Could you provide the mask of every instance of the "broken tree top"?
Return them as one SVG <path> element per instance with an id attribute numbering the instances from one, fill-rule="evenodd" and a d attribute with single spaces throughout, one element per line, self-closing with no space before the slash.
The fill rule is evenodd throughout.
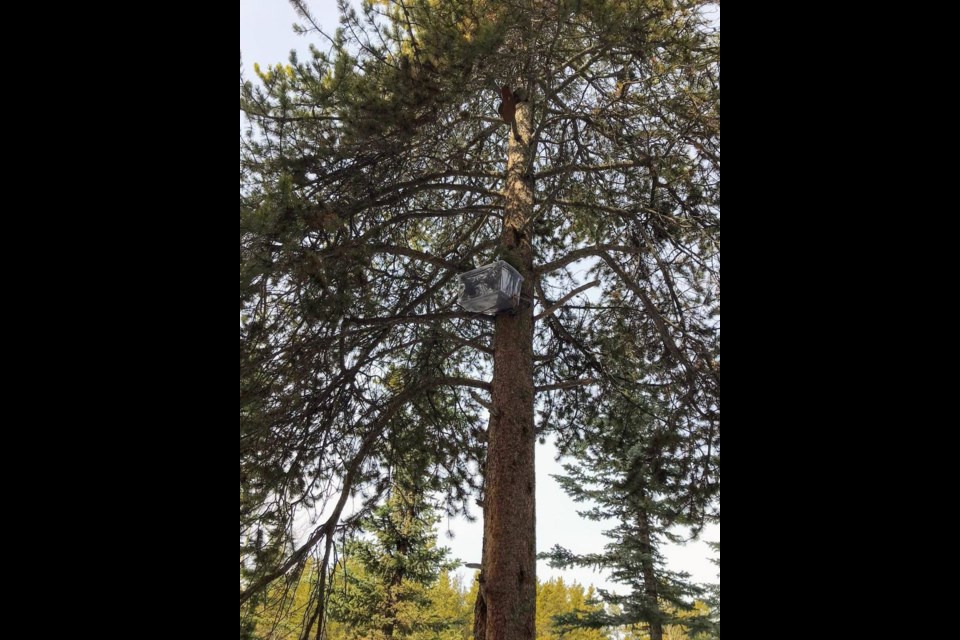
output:
<path id="1" fill-rule="evenodd" d="M 518 304 L 521 285 L 523 278 L 516 269 L 504 261 L 501 260 L 460 275 L 462 287 L 459 304 L 468 310 L 479 313 L 512 309 Z"/>

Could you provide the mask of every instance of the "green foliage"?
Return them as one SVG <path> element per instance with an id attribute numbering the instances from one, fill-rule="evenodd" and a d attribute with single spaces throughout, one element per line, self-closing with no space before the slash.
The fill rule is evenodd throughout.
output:
<path id="1" fill-rule="evenodd" d="M 697 535 L 708 521 L 718 520 L 720 449 L 717 408 L 705 413 L 695 405 L 677 401 L 681 386 L 662 375 L 677 364 L 655 348 L 660 336 L 647 334 L 637 313 L 626 305 L 607 314 L 598 325 L 604 332 L 598 339 L 605 367 L 616 381 L 594 397 L 587 410 L 580 412 L 577 427 L 564 433 L 560 445 L 571 460 L 565 466 L 566 475 L 556 478 L 568 495 L 589 506 L 579 513 L 590 520 L 616 522 L 605 534 L 609 541 L 603 552 L 579 555 L 560 547 L 547 554 L 554 567 L 588 566 L 608 569 L 613 580 L 627 588 L 626 593 L 599 592 L 608 609 L 580 619 L 566 618 L 566 624 L 589 627 L 647 627 L 655 638 L 672 625 L 679 625 L 695 634 L 713 629 L 708 614 L 693 614 L 704 589 L 689 582 L 689 576 L 667 570 L 660 550 L 665 542 L 682 542 L 680 534 L 685 528 Z M 627 293 L 615 292 L 610 298 L 622 301 Z"/>
<path id="2" fill-rule="evenodd" d="M 569 621 L 577 621 L 604 611 L 604 607 L 596 602 L 596 594 L 593 587 L 586 589 L 577 583 L 567 586 L 563 578 L 555 578 L 538 585 L 537 594 L 537 640 L 606 640 L 609 636 L 601 629 L 591 629 L 575 628 Z"/>
<path id="3" fill-rule="evenodd" d="M 704 603 L 700 603 L 701 607 L 698 618 L 699 625 L 694 640 L 720 640 L 721 614 L 720 582 L 707 586 L 708 597 Z M 720 564 L 720 542 L 710 543 L 710 547 L 716 552 L 717 557 L 711 561 L 719 568 Z M 717 578 L 721 577 L 718 572 Z"/>
<path id="4" fill-rule="evenodd" d="M 433 583 L 407 588 L 405 606 L 398 607 L 399 623 L 393 629 L 393 638 L 411 640 L 473 640 L 473 605 L 477 592 L 477 581 L 468 589 L 456 575 L 443 570 Z M 327 640 L 384 640 L 383 613 L 389 600 L 382 582 L 364 568 L 364 564 L 353 556 L 338 568 L 332 595 L 332 617 L 326 628 Z M 537 585 L 537 640 L 607 640 L 614 637 L 607 630 L 570 628 L 556 620 L 602 610 L 602 606 L 594 602 L 595 590 L 575 583 L 568 585 L 559 577 Z M 301 612 L 311 588 L 316 587 L 314 579 L 300 585 L 295 593 L 282 597 L 279 589 L 270 609 L 265 607 L 255 619 L 246 638 L 261 640 L 293 640 L 299 637 L 302 626 Z"/>
<path id="5" fill-rule="evenodd" d="M 527 90 L 537 132 L 529 177 L 536 190 L 534 221 L 525 231 L 537 257 L 536 303 L 542 311 L 591 278 L 601 284 L 536 324 L 536 383 L 584 382 L 540 394 L 539 434 L 553 433 L 572 456 L 615 459 L 631 517 L 646 507 L 666 537 L 670 521 L 697 528 L 714 516 L 719 460 L 719 132 L 719 35 L 697 0 L 583 0 L 543 3 L 446 0 L 378 0 L 355 10 L 341 0 L 342 22 L 335 32 L 322 34 L 300 2 L 305 28 L 319 43 L 306 59 L 253 67 L 253 76 L 241 74 L 240 301 L 240 575 L 242 608 L 263 604 L 277 585 L 310 584 L 308 557 L 326 577 L 345 540 L 358 538 L 357 523 L 383 507 L 396 477 L 416 479 L 419 489 L 442 497 L 446 512 L 465 514 L 481 486 L 485 452 L 484 381 L 489 378 L 492 323 L 456 308 L 457 274 L 500 255 L 508 130 L 496 117 L 497 87 L 504 83 Z M 306 617 L 324 614 L 320 583 L 307 597 Z M 628 443 L 596 441 L 595 434 L 622 431 Z M 293 534 L 319 512 L 325 515 L 304 537 Z"/>
<path id="6" fill-rule="evenodd" d="M 432 613 L 431 586 L 438 582 L 442 570 L 450 570 L 454 566 L 446 562 L 447 550 L 436 546 L 434 527 L 438 519 L 420 495 L 398 487 L 384 507 L 378 509 L 362 528 L 370 538 L 359 538 L 347 544 L 345 561 L 333 575 L 334 592 L 331 601 L 330 616 L 350 630 L 346 638 L 377 640 L 392 638 L 417 638 L 428 632 L 442 633 L 453 623 Z"/>
<path id="7" fill-rule="evenodd" d="M 580 513 L 590 520 L 613 520 L 617 524 L 605 533 L 609 541 L 603 552 L 579 555 L 557 547 L 548 556 L 555 567 L 584 566 L 607 568 L 613 580 L 627 587 L 627 593 L 600 591 L 599 596 L 610 607 L 587 617 L 562 619 L 565 624 L 590 628 L 646 625 L 661 630 L 673 623 L 696 632 L 710 628 L 708 615 L 693 615 L 695 599 L 703 595 L 703 589 L 691 583 L 688 575 L 667 570 L 660 549 L 664 543 L 681 541 L 675 531 L 686 525 L 699 529 L 720 488 L 710 483 L 717 460 L 709 456 L 702 460 L 707 466 L 698 468 L 696 478 L 688 477 L 691 460 L 681 433 L 663 429 L 654 418 L 665 411 L 648 396 L 628 396 L 622 388 L 621 394 L 600 397 L 577 439 L 566 444 L 575 461 L 565 465 L 566 475 L 557 478 L 563 488 L 575 501 L 592 505 Z"/>
<path id="8" fill-rule="evenodd" d="M 317 563 L 311 559 L 305 565 L 302 579 L 292 583 L 276 583 L 260 598 L 251 606 L 242 611 L 241 622 L 241 639 L 254 640 L 290 640 L 299 639 L 304 622 L 310 611 L 310 602 L 317 585 Z"/>

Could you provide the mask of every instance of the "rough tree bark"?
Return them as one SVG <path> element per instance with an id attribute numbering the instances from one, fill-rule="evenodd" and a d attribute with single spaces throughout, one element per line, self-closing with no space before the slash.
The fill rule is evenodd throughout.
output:
<path id="1" fill-rule="evenodd" d="M 535 278 L 530 230 L 534 203 L 534 187 L 531 176 L 532 138 L 532 118 L 530 102 L 517 104 L 516 129 L 521 136 L 511 135 L 505 192 L 505 216 L 502 237 L 502 259 L 514 266 L 524 278 L 518 307 L 497 315 L 494 343 L 494 373 L 487 459 L 484 519 L 484 552 L 481 589 L 482 602 L 478 602 L 477 613 L 486 613 L 484 622 L 478 620 L 475 631 L 482 640 L 533 640 L 535 636 L 536 592 L 535 446 L 533 360 L 534 312 L 533 305 Z"/>
<path id="2" fill-rule="evenodd" d="M 653 557 L 653 547 L 651 537 L 651 525 L 648 511 L 643 507 L 639 513 L 639 522 L 641 541 L 641 548 L 644 555 L 641 564 L 644 580 L 647 611 L 652 613 L 649 625 L 650 640 L 663 640 L 664 632 L 659 604 L 659 595 Z"/>

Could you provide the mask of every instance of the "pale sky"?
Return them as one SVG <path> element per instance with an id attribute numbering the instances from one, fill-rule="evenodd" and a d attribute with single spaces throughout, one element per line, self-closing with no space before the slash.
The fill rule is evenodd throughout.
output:
<path id="1" fill-rule="evenodd" d="M 601 532 L 613 527 L 615 523 L 597 523 L 580 518 L 576 512 L 589 506 L 574 504 L 550 476 L 562 473 L 562 466 L 554 460 L 556 452 L 552 444 L 537 447 L 537 525 L 538 551 L 546 551 L 558 544 L 576 553 L 592 553 L 601 551 L 606 541 Z M 245 75 L 250 79 L 254 62 L 264 66 L 287 62 L 290 50 L 295 48 L 302 59 L 306 59 L 310 42 L 321 48 L 325 47 L 314 35 L 297 36 L 291 28 L 299 18 L 287 0 L 240 0 L 240 47 Z M 694 542 L 682 547 L 672 546 L 663 550 L 671 570 L 689 572 L 695 582 L 708 583 L 717 582 L 717 567 L 710 562 L 711 550 L 704 542 Z M 482 543 L 482 520 L 470 524 L 461 518 L 442 522 L 440 527 L 448 527 L 456 535 L 452 540 L 441 535 L 440 544 L 451 549 L 453 557 L 469 563 L 480 562 Z M 609 582 L 603 574 L 587 569 L 557 571 L 540 562 L 537 576 L 542 580 L 562 576 L 566 581 L 618 590 L 618 585 Z M 339 23 L 335 0 L 311 0 L 308 5 L 320 25 L 332 36 Z M 703 537 L 708 541 L 720 541 L 719 526 L 710 526 Z M 467 585 L 473 572 L 460 569 Z M 482 516 L 478 507 L 475 516 Z"/>

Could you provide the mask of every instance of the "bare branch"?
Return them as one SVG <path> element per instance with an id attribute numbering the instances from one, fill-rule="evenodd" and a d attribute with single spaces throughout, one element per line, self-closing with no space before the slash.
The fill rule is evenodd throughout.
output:
<path id="1" fill-rule="evenodd" d="M 597 245 L 573 251 L 562 258 L 556 260 L 542 265 L 535 270 L 538 275 L 547 274 L 557 270 L 577 261 L 589 257 L 602 257 L 604 252 L 614 252 L 632 254 L 639 253 L 640 249 L 636 247 L 620 245 Z"/>
<path id="2" fill-rule="evenodd" d="M 684 367 L 691 379 L 698 377 L 698 371 L 681 350 L 672 337 L 667 323 L 649 297 L 609 254 L 603 253 L 601 257 L 621 279 L 624 285 L 640 298 L 645 310 L 653 321 L 664 345 L 670 352 Z"/>
<path id="3" fill-rule="evenodd" d="M 483 407 L 489 411 L 492 411 L 492 404 L 486 400 L 481 396 L 475 392 L 470 392 L 471 398 Z"/>
<path id="4" fill-rule="evenodd" d="M 650 163 L 648 162 L 630 162 L 614 163 L 599 165 L 584 165 L 581 163 L 572 163 L 535 174 L 538 180 L 568 173 L 601 173 L 607 171 L 622 169 L 628 169 L 646 166 Z"/>
<path id="5" fill-rule="evenodd" d="M 464 378 L 443 377 L 420 381 L 395 396 L 377 418 L 370 423 L 368 432 L 357 453 L 344 468 L 346 469 L 340 497 L 334 510 L 329 519 L 314 531 L 306 542 L 301 546 L 282 564 L 274 570 L 264 575 L 240 593 L 240 602 L 241 606 L 255 594 L 289 571 L 300 563 L 314 546 L 326 537 L 332 536 L 340 521 L 344 507 L 353 491 L 357 476 L 374 445 L 384 433 L 383 426 L 414 397 L 428 389 L 439 386 L 457 386 L 470 387 L 490 392 L 492 388 L 490 383 Z"/>
<path id="6" fill-rule="evenodd" d="M 392 255 L 397 255 L 411 258 L 423 261 L 439 266 L 454 270 L 460 270 L 462 265 L 427 253 L 409 248 L 395 245 L 374 245 L 369 247 L 369 251 L 376 253 L 380 252 Z"/>
<path id="7" fill-rule="evenodd" d="M 576 289 L 565 296 L 541 313 L 535 316 L 534 320 L 539 321 L 551 316 L 559 310 L 569 301 L 581 293 L 590 289 L 598 286 L 601 284 L 599 280 L 595 280 Z"/>
<path id="8" fill-rule="evenodd" d="M 495 352 L 492 348 L 475 341 L 464 338 L 451 332 L 440 330 L 439 334 L 446 338 L 454 341 L 460 344 L 491 355 Z"/>
<path id="9" fill-rule="evenodd" d="M 339 523 L 343 510 L 353 490 L 353 485 L 363 463 L 377 439 L 382 435 L 382 429 L 372 427 L 357 453 L 346 467 L 347 471 L 344 479 L 340 497 L 333 513 L 325 523 L 316 529 L 306 542 L 293 553 L 288 560 L 273 571 L 266 574 L 252 584 L 245 590 L 240 592 L 240 602 L 241 606 L 257 593 L 299 564 L 306 557 L 307 553 L 325 537 L 331 536 Z M 402 407 L 402 403 L 394 402 L 391 410 L 384 412 L 376 422 L 380 424 Z"/>
<path id="10" fill-rule="evenodd" d="M 347 318 L 344 323 L 351 324 L 374 326 L 391 326 L 401 324 L 428 324 L 440 320 L 464 319 L 491 322 L 495 321 L 495 316 L 480 313 L 458 312 L 419 315 L 411 315 L 382 318 Z"/>
<path id="11" fill-rule="evenodd" d="M 478 389 L 492 393 L 492 385 L 487 382 L 467 378 L 449 377 L 444 378 L 439 378 L 422 383 L 419 383 L 421 387 L 444 386 L 458 386 Z"/>
<path id="12" fill-rule="evenodd" d="M 579 380 L 570 381 L 535 387 L 535 391 L 542 392 L 568 389 L 596 384 L 600 380 L 592 378 Z"/>

